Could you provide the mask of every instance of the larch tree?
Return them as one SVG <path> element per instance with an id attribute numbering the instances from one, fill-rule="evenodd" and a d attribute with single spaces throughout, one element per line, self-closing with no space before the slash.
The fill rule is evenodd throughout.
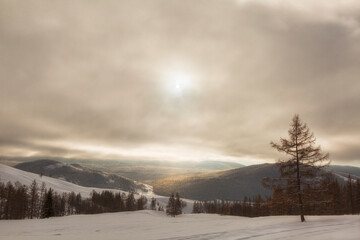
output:
<path id="1" fill-rule="evenodd" d="M 319 184 L 320 176 L 322 172 L 322 169 L 330 164 L 329 159 L 328 161 L 329 154 L 323 154 L 320 146 L 315 146 L 316 139 L 313 134 L 309 129 L 307 125 L 300 120 L 299 115 L 296 114 L 293 118 L 288 132 L 289 136 L 289 139 L 280 138 L 280 143 L 271 142 L 271 146 L 281 153 L 285 153 L 289 158 L 282 160 L 281 159 L 276 162 L 279 168 L 280 174 L 280 178 L 276 179 L 265 179 L 265 182 L 274 189 L 284 189 L 287 193 L 288 201 L 294 204 L 297 204 L 301 220 L 301 222 L 305 222 L 304 211 L 304 193 L 303 191 L 306 186 L 315 186 Z"/>

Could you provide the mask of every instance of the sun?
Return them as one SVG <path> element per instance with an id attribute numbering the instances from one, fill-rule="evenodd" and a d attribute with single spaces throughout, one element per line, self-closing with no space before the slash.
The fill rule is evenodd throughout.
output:
<path id="1" fill-rule="evenodd" d="M 167 91 L 168 91 L 174 96 L 182 96 L 191 90 L 193 86 L 193 77 L 191 73 L 184 71 L 177 70 L 175 71 L 171 71 L 167 72 L 165 76 L 165 80 L 167 84 Z"/>

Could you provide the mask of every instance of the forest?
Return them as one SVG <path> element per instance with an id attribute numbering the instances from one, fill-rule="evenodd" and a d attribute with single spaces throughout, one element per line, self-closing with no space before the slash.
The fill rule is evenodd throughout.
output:
<path id="1" fill-rule="evenodd" d="M 93 191 L 89 198 L 83 198 L 80 193 L 77 194 L 73 192 L 60 194 L 54 191 L 51 188 L 47 189 L 44 183 L 41 186 L 34 180 L 30 186 L 23 185 L 17 181 L 14 185 L 10 182 L 6 183 L 0 183 L 0 219 L 48 218 L 55 216 L 61 216 L 77 214 L 92 214 L 112 212 L 131 211 L 142 210 L 146 208 L 147 198 L 143 196 L 136 198 L 133 192 L 127 194 L 123 193 L 115 193 L 111 191 L 103 191 L 100 193 Z"/>
<path id="2" fill-rule="evenodd" d="M 143 196 L 136 198 L 134 193 L 116 193 L 109 191 L 103 191 L 100 193 L 93 191 L 89 198 L 84 198 L 79 194 L 73 192 L 59 194 L 51 189 L 47 189 L 45 184 L 39 186 L 35 180 L 30 186 L 23 185 L 18 182 L 14 184 L 10 182 L 6 183 L 0 183 L 0 219 L 5 219 L 46 218 L 56 216 L 63 216 L 77 214 L 92 214 L 112 212 L 133 211 L 146 209 L 147 198 Z M 304 210 L 306 215 L 327 215 L 360 214 L 360 180 L 355 180 L 350 178 L 344 185 L 339 184 L 336 178 L 328 177 L 324 178 L 319 185 L 310 187 L 308 186 L 303 190 L 304 202 Z M 299 209 L 298 205 L 291 196 L 291 189 L 282 189 L 274 189 L 271 197 L 263 198 L 259 195 L 255 197 L 246 197 L 240 201 L 214 200 L 216 201 L 195 201 L 193 207 L 193 213 L 203 213 L 253 217 L 279 215 L 299 215 Z M 156 199 L 151 199 L 150 205 L 150 209 L 164 211 L 171 216 L 180 215 L 185 203 L 181 200 L 179 195 L 171 194 L 166 210 L 156 202 Z"/>
<path id="3" fill-rule="evenodd" d="M 356 181 L 349 176 L 349 181 L 343 185 L 339 184 L 336 178 L 327 176 L 317 185 L 311 186 L 307 186 L 303 189 L 304 211 L 304 215 L 331 215 L 360 214 L 360 181 L 358 178 Z M 228 201 L 224 200 L 206 201 L 194 201 L 193 213 L 212 213 L 224 215 L 228 215 L 252 217 L 266 216 L 283 215 L 299 215 L 299 205 L 292 196 L 293 195 L 292 188 L 285 189 L 279 188 L 275 188 L 271 197 L 263 198 L 259 195 L 252 198 L 246 197 L 241 201 Z"/>

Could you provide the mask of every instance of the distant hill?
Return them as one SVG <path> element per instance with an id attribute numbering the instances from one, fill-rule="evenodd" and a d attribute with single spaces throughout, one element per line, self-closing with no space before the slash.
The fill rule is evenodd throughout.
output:
<path id="1" fill-rule="evenodd" d="M 55 158 L 50 159 L 67 164 L 78 164 L 83 167 L 117 175 L 142 182 L 161 179 L 177 175 L 206 173 L 223 170 L 226 170 L 243 167 L 245 165 L 235 162 L 217 160 L 189 161 L 178 161 L 180 162 L 161 160 L 98 160 Z M 2 163 L 10 166 L 14 166 L 20 163 L 33 162 L 39 159 L 35 157 L 20 157 L 12 158 L 0 156 L 0 163 Z M 43 157 L 44 160 L 49 158 Z"/>
<path id="2" fill-rule="evenodd" d="M 277 166 L 274 164 L 262 164 L 258 165 L 253 165 L 241 168 L 205 174 L 195 175 L 187 175 L 164 179 L 152 182 L 155 194 L 167 195 L 173 192 L 179 192 L 181 196 L 196 200 L 212 200 L 216 199 L 233 200 L 242 200 L 244 196 L 253 197 L 259 194 L 263 196 L 263 197 L 271 195 L 271 191 L 262 186 L 262 179 L 265 177 L 278 177 L 279 175 Z M 346 178 L 340 176 L 347 176 L 350 170 L 355 179 L 356 176 L 360 178 L 360 168 L 352 167 L 337 168 L 340 166 L 333 166 L 330 170 L 334 170 L 335 176 L 337 176 L 339 182 L 343 184 Z M 336 172 L 339 168 L 342 172 L 340 173 Z"/>
<path id="3" fill-rule="evenodd" d="M 347 177 L 348 177 L 349 174 L 353 176 L 351 177 L 360 177 L 360 169 L 359 167 L 349 166 L 335 165 L 331 165 L 329 168 L 333 171 L 342 176 Z"/>
<path id="4" fill-rule="evenodd" d="M 69 164 L 53 160 L 45 159 L 21 163 L 14 166 L 15 168 L 34 173 L 59 179 L 73 183 L 79 185 L 86 187 L 108 188 L 115 189 L 120 189 L 126 191 L 136 191 L 137 189 L 144 190 L 146 189 L 145 185 L 124 177 L 115 174 L 111 174 L 101 171 L 95 170 L 88 168 L 82 166 L 78 164 Z"/>
<path id="5" fill-rule="evenodd" d="M 42 183 L 45 183 L 47 188 L 51 188 L 55 191 L 59 193 L 67 193 L 71 192 L 80 193 L 84 197 L 89 197 L 93 190 L 99 192 L 105 190 L 109 190 L 111 189 L 106 189 L 80 186 L 69 182 L 58 179 L 45 176 L 40 176 L 40 175 L 14 168 L 6 165 L 0 164 L 0 182 L 6 183 L 9 181 L 13 183 L 19 182 L 27 186 L 30 186 L 34 179 L 37 182 L 39 187 L 40 187 Z M 124 191 L 114 190 L 116 192 L 122 192 Z"/>

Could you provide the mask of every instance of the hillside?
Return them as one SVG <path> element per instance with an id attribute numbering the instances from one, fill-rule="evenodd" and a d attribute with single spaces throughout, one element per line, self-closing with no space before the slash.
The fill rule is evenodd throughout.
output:
<path id="1" fill-rule="evenodd" d="M 254 197 L 259 194 L 263 196 L 263 197 L 271 195 L 271 191 L 262 186 L 262 179 L 265 177 L 279 177 L 278 170 L 275 164 L 262 164 L 258 165 L 253 165 L 241 168 L 218 172 L 198 175 L 192 175 L 194 174 L 169 178 L 151 182 L 155 193 L 162 195 L 166 195 L 172 192 L 179 192 L 181 196 L 197 200 L 212 200 L 216 199 L 233 200 L 241 200 L 245 197 L 243 196 Z M 353 167 L 347 168 L 338 168 L 334 165 L 332 169 L 337 177 L 339 182 L 343 184 L 346 178 L 342 177 L 342 175 L 347 176 L 350 169 L 353 173 L 357 173 L 360 168 Z M 336 172 L 335 169 L 342 169 L 341 173 Z M 355 177 L 360 177 L 360 173 L 359 175 L 352 175 Z"/>
<path id="2" fill-rule="evenodd" d="M 27 186 L 29 186 L 35 179 L 40 186 L 43 183 L 45 183 L 47 188 L 52 188 L 56 192 L 61 193 L 65 192 L 66 193 L 72 192 L 79 193 L 84 197 L 89 197 L 92 191 L 101 192 L 105 190 L 116 192 L 122 192 L 127 194 L 128 192 L 116 189 L 111 189 L 91 187 L 85 187 L 81 186 L 62 180 L 50 177 L 44 176 L 41 177 L 39 174 L 35 174 L 30 172 L 23 171 L 6 165 L 0 164 L 0 182 L 5 182 L 5 183 L 9 181 L 13 183 L 18 182 Z M 159 204 L 165 208 L 168 202 L 168 196 L 160 196 L 153 193 L 151 186 L 145 185 L 147 191 L 141 191 L 135 192 L 136 199 L 142 195 L 148 199 L 148 206 L 150 203 L 150 199 L 155 198 Z M 183 210 L 184 213 L 191 213 L 193 206 L 193 201 L 188 199 L 183 199 L 187 205 Z"/>
<path id="3" fill-rule="evenodd" d="M 91 215 L 76 215 L 64 217 L 58 217 L 47 219 L 19 220 L 2 220 L 0 226 L 0 239 L 17 240 L 23 239 L 32 240 L 45 239 L 49 240 L 54 239 L 72 240 L 76 239 L 101 240 L 119 239 L 126 240 L 141 239 L 145 240 L 170 239 L 174 240 L 187 239 L 200 240 L 249 239 L 264 240 L 287 239 L 310 239 L 314 240 L 329 239 L 356 240 L 360 234 L 360 218 L 356 216 L 308 216 L 307 222 L 300 224 L 298 216 L 277 216 L 253 218 L 225 216 L 210 214 L 196 214 L 184 215 L 174 218 L 168 217 L 163 213 L 148 210 L 144 211 L 114 213 Z"/>
<path id="4" fill-rule="evenodd" d="M 77 159 L 55 158 L 50 158 L 53 160 L 70 165 L 77 164 L 87 168 L 121 176 L 134 180 L 142 182 L 162 179 L 176 175 L 193 174 L 207 173 L 216 171 L 227 170 L 244 167 L 244 165 L 234 162 L 213 160 L 195 161 L 183 161 L 179 162 L 162 160 L 111 160 Z M 29 162 L 35 162 L 40 159 L 37 157 L 20 157 L 12 158 L 0 156 L 0 163 L 11 166 L 16 166 L 17 164 Z"/>
<path id="5" fill-rule="evenodd" d="M 355 177 L 360 177 L 360 168 L 358 167 L 350 166 L 334 165 L 330 165 L 329 168 L 331 170 L 342 176 L 347 177 L 348 177 L 349 173 L 352 177 L 357 178 Z"/>
<path id="6" fill-rule="evenodd" d="M 89 197 L 91 192 L 94 190 L 100 192 L 104 190 L 108 190 L 115 191 L 114 189 L 107 189 L 91 187 L 85 187 L 81 186 L 62 180 L 50 177 L 44 176 L 41 177 L 37 174 L 20 170 L 6 165 L 0 164 L 0 181 L 5 183 L 9 181 L 13 183 L 18 182 L 25 185 L 29 186 L 35 179 L 40 186 L 43 183 L 45 183 L 47 188 L 51 188 L 55 191 L 59 193 L 63 193 L 63 192 L 67 193 L 71 192 L 80 193 L 84 197 Z M 116 190 L 117 192 L 120 190 Z"/>
<path id="7" fill-rule="evenodd" d="M 110 174 L 105 172 L 84 167 L 78 164 L 69 164 L 53 160 L 44 159 L 34 161 L 21 163 L 14 166 L 15 168 L 34 173 L 52 177 L 56 178 L 87 187 L 107 188 L 120 189 L 126 191 L 146 190 L 146 186 L 142 184 L 132 180 L 125 177 L 120 176 L 116 174 Z"/>

